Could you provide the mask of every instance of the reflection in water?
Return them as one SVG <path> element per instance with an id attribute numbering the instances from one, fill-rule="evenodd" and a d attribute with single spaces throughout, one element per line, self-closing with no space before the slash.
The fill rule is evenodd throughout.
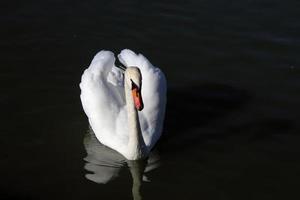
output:
<path id="1" fill-rule="evenodd" d="M 150 153 L 149 158 L 145 160 L 135 161 L 130 161 L 125 159 L 122 155 L 115 151 L 105 146 L 98 141 L 95 135 L 90 128 L 84 138 L 84 144 L 87 154 L 87 156 L 83 159 L 87 162 L 84 167 L 87 171 L 92 172 L 85 175 L 86 178 L 94 182 L 101 184 L 105 184 L 117 177 L 119 173 L 122 168 L 128 166 L 133 179 L 132 192 L 134 199 L 142 199 L 141 194 L 141 186 L 143 181 L 150 181 L 146 175 L 146 173 L 152 170 L 157 168 L 159 165 L 159 158 L 158 154 L 154 153 Z"/>

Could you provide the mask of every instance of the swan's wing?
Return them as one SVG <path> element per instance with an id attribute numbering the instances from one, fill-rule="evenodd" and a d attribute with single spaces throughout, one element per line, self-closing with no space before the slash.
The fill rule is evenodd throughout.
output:
<path id="1" fill-rule="evenodd" d="M 94 58 L 88 68 L 83 73 L 80 85 L 81 90 L 81 94 L 80 96 L 84 111 L 88 117 L 91 126 L 98 140 L 105 145 L 117 150 L 121 152 L 120 148 L 124 148 L 124 145 L 127 144 L 128 137 L 129 136 L 121 133 L 126 133 L 128 128 L 123 124 L 121 131 L 117 129 L 117 124 L 124 123 L 126 115 L 124 106 L 125 104 L 122 73 L 114 66 L 115 58 L 113 53 L 109 51 L 100 51 Z"/>
<path id="2" fill-rule="evenodd" d="M 126 66 L 134 66 L 138 67 L 141 71 L 142 77 L 142 96 L 144 104 L 144 109 L 139 112 L 139 117 L 144 140 L 147 146 L 151 149 L 159 138 L 162 130 L 165 111 L 166 99 L 166 80 L 164 75 L 160 69 L 153 66 L 144 56 L 140 54 L 136 54 L 130 50 L 124 49 L 118 56 L 119 60 Z"/>

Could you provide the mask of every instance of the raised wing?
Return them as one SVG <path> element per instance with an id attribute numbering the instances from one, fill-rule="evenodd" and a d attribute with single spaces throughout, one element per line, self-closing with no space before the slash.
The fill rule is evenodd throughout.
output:
<path id="1" fill-rule="evenodd" d="M 126 114 L 124 94 L 122 73 L 114 66 L 115 58 L 113 53 L 109 51 L 100 51 L 94 58 L 88 68 L 83 73 L 80 85 L 81 90 L 81 94 L 80 96 L 84 111 L 88 117 L 89 122 L 99 141 L 105 145 L 120 151 L 122 148 L 126 148 L 125 144 L 127 144 L 128 134 L 126 135 L 128 127 L 124 126 L 126 119 Z M 119 123 L 123 123 L 122 129 L 117 128 Z"/>

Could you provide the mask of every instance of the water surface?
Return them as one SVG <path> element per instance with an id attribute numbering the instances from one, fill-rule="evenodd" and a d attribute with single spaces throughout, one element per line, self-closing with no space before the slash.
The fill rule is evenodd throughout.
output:
<path id="1" fill-rule="evenodd" d="M 1 136 L 0 145 L 2 156 L 0 160 L 1 171 L 0 198 L 6 199 L 133 199 L 133 185 L 138 198 L 149 199 L 274 199 L 299 198 L 298 183 L 300 175 L 299 141 L 300 62 L 299 58 L 300 46 L 300 3 L 294 0 L 288 2 L 263 0 L 241 1 L 207 0 L 173 1 L 87 1 L 8 1 L 0 3 L 1 39 L 0 45 L 1 121 Z M 101 49 L 107 49 L 119 53 L 125 47 L 144 54 L 154 65 L 158 66 L 165 72 L 168 82 L 168 99 L 167 112 L 163 136 L 156 149 L 157 158 L 155 167 L 145 173 L 140 172 L 147 168 L 148 160 L 141 164 L 129 163 L 121 159 L 106 168 L 109 172 L 103 170 L 100 157 L 96 157 L 97 162 L 90 168 L 97 172 L 92 181 L 87 174 L 93 174 L 93 170 L 87 170 L 89 152 L 86 148 L 88 122 L 81 108 L 79 96 L 79 83 L 82 72 L 89 64 L 93 56 Z M 97 149 L 99 144 L 93 141 Z"/>

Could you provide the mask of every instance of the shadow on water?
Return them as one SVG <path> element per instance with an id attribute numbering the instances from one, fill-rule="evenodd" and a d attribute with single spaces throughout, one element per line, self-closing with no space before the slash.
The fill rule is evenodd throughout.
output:
<path id="1" fill-rule="evenodd" d="M 225 131 L 216 131 L 218 134 L 211 134 L 195 132 L 193 131 L 204 127 L 213 123 L 219 119 L 221 119 L 232 112 L 244 108 L 251 99 L 251 97 L 247 91 L 229 86 L 218 84 L 203 84 L 199 85 L 192 85 L 187 87 L 177 88 L 170 88 L 168 91 L 167 108 L 163 135 L 158 145 L 159 150 L 164 144 L 169 142 L 167 141 L 175 137 L 178 142 L 180 138 L 186 140 L 177 145 L 185 145 L 187 148 L 195 143 L 201 143 L 201 141 L 210 137 L 219 138 L 227 137 L 224 135 L 220 135 L 219 133 Z"/>
<path id="2" fill-rule="evenodd" d="M 115 179 L 119 176 L 120 171 L 124 168 L 128 168 L 131 174 L 133 182 L 132 183 L 132 194 L 134 200 L 142 200 L 142 195 L 141 190 L 143 181 L 148 182 L 151 180 L 147 177 L 147 173 L 159 167 L 159 156 L 153 151 L 146 160 L 132 161 L 126 160 L 122 155 L 111 149 L 101 144 L 97 139 L 95 135 L 91 129 L 85 134 L 84 143 L 87 155 L 84 159 L 86 162 L 84 168 L 89 172 L 84 176 L 89 180 L 99 184 L 106 184 Z"/>
<path id="3" fill-rule="evenodd" d="M 246 104 L 249 101 L 250 97 L 248 93 L 244 90 L 235 88 L 229 86 L 217 84 L 205 84 L 201 85 L 194 85 L 182 88 L 178 88 L 174 89 L 172 88 L 168 90 L 168 99 L 166 116 L 165 125 L 165 132 L 179 132 L 185 130 L 193 129 L 200 126 L 208 123 L 227 114 L 232 111 L 240 108 Z"/>

